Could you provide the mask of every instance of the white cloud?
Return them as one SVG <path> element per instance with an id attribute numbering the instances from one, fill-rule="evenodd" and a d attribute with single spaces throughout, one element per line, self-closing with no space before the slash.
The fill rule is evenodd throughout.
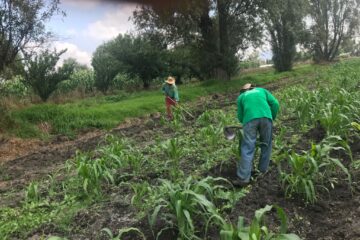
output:
<path id="1" fill-rule="evenodd" d="M 133 29 L 133 23 L 128 18 L 132 16 L 132 12 L 136 9 L 136 5 L 123 4 L 116 7 L 116 9 L 110 12 L 106 13 L 104 18 L 95 22 L 89 24 L 87 28 L 83 33 L 86 37 L 89 37 L 95 40 L 102 41 L 106 41 L 115 38 L 118 34 L 122 33 L 123 34 Z"/>
<path id="2" fill-rule="evenodd" d="M 61 57 L 60 62 L 59 60 L 59 65 L 62 65 L 63 61 L 68 58 L 73 58 L 77 60 L 80 64 L 85 64 L 90 67 L 91 65 L 91 61 L 92 55 L 89 53 L 80 49 L 79 47 L 74 44 L 66 42 L 55 42 L 54 44 L 54 48 L 58 51 L 60 51 L 64 49 L 68 49 L 67 50 Z"/>
<path id="3" fill-rule="evenodd" d="M 101 4 L 101 1 L 99 0 L 61 0 L 61 3 L 65 4 L 69 4 L 67 5 L 72 6 L 84 9 L 90 9 L 94 8 L 100 4 Z"/>

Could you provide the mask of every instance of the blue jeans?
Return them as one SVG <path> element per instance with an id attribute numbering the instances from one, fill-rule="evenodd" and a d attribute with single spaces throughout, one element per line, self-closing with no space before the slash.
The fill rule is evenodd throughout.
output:
<path id="1" fill-rule="evenodd" d="M 253 163 L 253 159 L 255 151 L 256 140 L 258 131 L 260 135 L 260 146 L 261 152 L 258 170 L 264 174 L 267 170 L 269 165 L 272 147 L 272 120 L 268 118 L 259 118 L 250 121 L 243 126 L 243 131 L 244 133 L 240 148 L 241 154 L 241 159 L 238 165 L 237 170 L 237 175 L 242 181 L 246 182 L 250 181 L 252 167 Z"/>

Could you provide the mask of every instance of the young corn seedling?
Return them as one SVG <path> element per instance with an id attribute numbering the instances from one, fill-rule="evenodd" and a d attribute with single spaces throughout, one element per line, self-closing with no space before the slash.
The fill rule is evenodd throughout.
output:
<path id="1" fill-rule="evenodd" d="M 305 202 L 315 203 L 317 197 L 315 188 L 314 183 L 316 176 L 319 172 L 319 168 L 317 162 L 312 158 L 308 156 L 304 155 L 300 155 L 293 153 L 288 156 L 288 162 L 292 171 L 289 173 L 281 171 L 280 175 L 282 186 L 285 190 L 285 195 L 290 198 L 295 194 L 305 196 Z"/>
<path id="2" fill-rule="evenodd" d="M 75 164 L 78 176 L 81 180 L 83 189 L 85 194 L 88 195 L 94 194 L 98 196 L 101 196 L 100 185 L 102 180 L 106 180 L 109 183 L 114 183 L 113 170 L 107 166 L 107 162 L 106 158 L 98 158 L 94 160 L 83 154 L 78 154 L 75 158 Z"/>
<path id="3" fill-rule="evenodd" d="M 212 199 L 217 199 L 216 194 L 222 187 L 213 184 L 221 179 L 217 179 L 207 178 L 200 181 L 195 181 L 189 176 L 183 184 L 175 184 L 166 180 L 162 180 L 162 184 L 159 190 L 162 194 L 162 197 L 157 200 L 155 209 L 151 215 L 149 221 L 153 228 L 159 217 L 169 224 L 158 232 L 157 237 L 161 235 L 164 229 L 175 228 L 179 231 L 179 237 L 182 239 L 202 239 L 196 235 L 197 231 L 195 227 L 194 219 L 201 219 L 200 222 L 206 222 L 212 215 L 217 214 L 217 208 L 211 200 Z"/>
<path id="4" fill-rule="evenodd" d="M 222 135 L 222 128 L 220 127 L 215 127 L 212 125 L 208 125 L 210 126 L 205 127 L 200 130 L 200 135 L 202 140 L 206 143 L 211 146 L 216 146 L 222 138 L 221 133 Z"/>
<path id="5" fill-rule="evenodd" d="M 309 152 L 304 152 L 301 154 L 291 153 L 288 157 L 288 162 L 290 166 L 290 172 L 282 170 L 279 163 L 280 176 L 283 188 L 285 189 L 285 194 L 287 197 L 291 197 L 295 194 L 305 197 L 305 202 L 313 204 L 317 199 L 317 190 L 320 188 L 324 189 L 328 191 L 327 184 L 334 188 L 334 184 L 339 180 L 333 176 L 338 175 L 337 171 L 340 170 L 346 175 L 347 182 L 351 185 L 351 176 L 347 168 L 343 165 L 339 159 L 330 157 L 330 153 L 335 150 L 347 150 L 341 146 L 337 147 L 336 144 L 344 144 L 339 137 L 330 136 L 317 145 L 313 144 Z"/>
<path id="6" fill-rule="evenodd" d="M 301 240 L 296 234 L 287 234 L 287 218 L 285 213 L 283 209 L 279 207 L 275 206 L 277 211 L 277 215 L 280 220 L 281 224 L 279 233 L 272 232 L 269 228 L 265 223 L 264 218 L 265 214 L 272 210 L 273 206 L 268 205 L 261 209 L 256 210 L 254 219 L 252 221 L 249 226 L 245 226 L 244 221 L 244 217 L 240 216 L 238 219 L 238 222 L 236 226 L 228 222 L 218 215 L 214 215 L 213 218 L 221 225 L 220 238 L 222 240 Z"/>
<path id="7" fill-rule="evenodd" d="M 134 192 L 132 197 L 131 198 L 131 204 L 138 209 L 142 211 L 146 210 L 148 207 L 148 206 L 147 202 L 151 200 L 152 196 L 151 196 L 153 192 L 151 187 L 149 183 L 145 181 L 146 182 L 136 183 L 130 184 L 130 186 Z"/>
<path id="8" fill-rule="evenodd" d="M 26 187 L 25 194 L 25 201 L 31 203 L 36 203 L 40 201 L 40 193 L 38 183 L 35 182 L 31 182 L 27 188 Z"/>
<path id="9" fill-rule="evenodd" d="M 170 175 L 175 179 L 177 179 L 182 174 L 180 166 L 180 160 L 184 153 L 182 148 L 180 145 L 180 141 L 176 138 L 174 138 L 169 140 L 162 144 L 162 148 L 165 153 L 169 159 L 166 163 L 166 167 L 170 169 Z"/>
<path id="10" fill-rule="evenodd" d="M 211 124 L 212 117 L 210 111 L 208 110 L 203 113 L 197 118 L 196 123 L 201 126 L 209 126 L 207 125 Z"/>

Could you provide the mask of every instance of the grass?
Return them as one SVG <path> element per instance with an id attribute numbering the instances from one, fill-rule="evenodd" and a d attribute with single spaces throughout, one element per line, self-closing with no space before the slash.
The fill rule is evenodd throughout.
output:
<path id="1" fill-rule="evenodd" d="M 73 103 L 69 103 L 60 105 L 47 103 L 43 104 L 34 105 L 27 108 L 10 111 L 9 116 L 10 120 L 13 124 L 6 126 L 0 122 L 0 128 L 9 135 L 13 135 L 24 138 L 46 138 L 50 135 L 62 134 L 73 137 L 81 130 L 94 128 L 101 129 L 111 129 L 123 121 L 127 118 L 136 117 L 140 117 L 150 113 L 164 111 L 164 100 L 162 95 L 159 90 L 152 90 L 150 91 L 141 91 L 130 95 L 125 99 L 122 97 L 110 96 L 89 98 Z M 196 100 L 199 97 L 215 93 L 233 92 L 240 88 L 244 83 L 249 82 L 259 85 L 286 78 L 293 78 L 310 74 L 315 72 L 322 66 L 308 65 L 302 65 L 297 67 L 292 72 L 278 73 L 270 70 L 246 74 L 240 77 L 235 78 L 231 81 L 226 82 L 211 80 L 209 81 L 179 86 L 179 90 L 181 102 L 187 102 Z M 38 125 L 42 123 L 48 123 L 51 127 L 48 132 L 41 131 Z"/>

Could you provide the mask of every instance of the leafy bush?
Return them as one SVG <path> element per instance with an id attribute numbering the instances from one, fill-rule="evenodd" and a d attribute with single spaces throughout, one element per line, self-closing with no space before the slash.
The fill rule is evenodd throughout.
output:
<path id="1" fill-rule="evenodd" d="M 0 82 L 0 92 L 2 96 L 9 96 L 22 97 L 26 96 L 29 92 L 29 90 L 25 84 L 23 82 L 23 78 L 20 76 L 16 76 L 12 79 L 4 82 Z"/>
<path id="2" fill-rule="evenodd" d="M 67 50 L 64 50 L 58 53 L 56 51 L 52 52 L 45 50 L 45 51 L 34 57 L 34 59 L 28 59 L 26 64 L 27 66 L 25 73 L 24 83 L 33 89 L 34 93 L 38 95 L 45 102 L 49 97 L 56 89 L 58 84 L 63 81 L 69 78 L 75 66 L 69 64 L 65 64 L 61 67 L 56 69 L 56 65 L 60 58 L 60 56 Z"/>
<path id="3" fill-rule="evenodd" d="M 117 74 L 113 81 L 113 87 L 114 89 L 125 90 L 129 91 L 139 89 L 142 87 L 142 80 L 137 77 L 132 77 L 128 74 L 124 73 L 121 73 Z"/>
<path id="4" fill-rule="evenodd" d="M 88 93 L 93 91 L 94 89 L 94 82 L 95 84 L 94 77 L 94 72 L 91 70 L 87 69 L 83 69 L 74 72 L 71 74 L 69 79 L 59 83 L 58 90 L 59 93 L 62 94 L 68 93 L 72 91 L 77 90 L 84 93 Z"/>

